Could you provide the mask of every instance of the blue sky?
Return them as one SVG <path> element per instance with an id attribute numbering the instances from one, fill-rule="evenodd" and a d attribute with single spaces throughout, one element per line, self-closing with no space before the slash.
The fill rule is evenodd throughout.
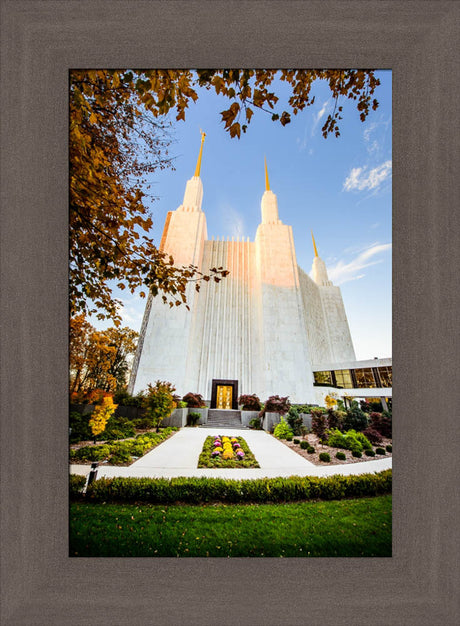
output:
<path id="1" fill-rule="evenodd" d="M 309 273 L 314 255 L 311 236 L 313 230 L 319 254 L 326 263 L 330 280 L 341 288 L 357 359 L 391 357 L 391 313 L 392 309 L 391 250 L 392 189 L 391 184 L 391 71 L 377 72 L 381 82 L 375 94 L 380 106 L 363 124 L 352 101 L 344 101 L 343 119 L 340 123 L 340 137 L 322 138 L 321 128 L 333 106 L 327 86 L 321 83 L 314 84 L 315 103 L 294 117 L 289 125 L 283 127 L 267 114 L 256 110 L 246 133 L 239 140 L 226 133 L 219 113 L 228 107 L 228 100 L 204 90 L 186 112 L 186 122 L 173 120 L 173 143 L 170 148 L 176 171 L 155 172 L 150 178 L 151 190 L 157 199 L 148 199 L 154 224 L 151 234 L 159 244 L 167 211 L 175 209 L 181 204 L 186 182 L 194 173 L 200 142 L 200 128 L 206 132 L 201 171 L 204 190 L 203 207 L 207 219 L 208 237 L 247 236 L 253 241 L 260 218 L 260 203 L 264 188 L 264 155 L 267 159 L 271 190 L 277 195 L 280 219 L 293 228 L 298 264 Z M 145 300 L 124 292 L 115 292 L 123 301 L 123 324 L 140 331 Z M 273 89 L 281 97 L 286 93 L 284 83 Z M 108 326 L 94 322 L 95 327 Z"/>

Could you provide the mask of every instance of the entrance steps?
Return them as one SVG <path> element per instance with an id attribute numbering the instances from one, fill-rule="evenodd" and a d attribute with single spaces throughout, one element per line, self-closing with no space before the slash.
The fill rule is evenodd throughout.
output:
<path id="1" fill-rule="evenodd" d="M 241 418 L 241 411 L 237 410 L 209 409 L 208 412 L 207 423 L 202 425 L 201 428 L 236 428 L 240 429 L 247 428 L 242 425 Z"/>

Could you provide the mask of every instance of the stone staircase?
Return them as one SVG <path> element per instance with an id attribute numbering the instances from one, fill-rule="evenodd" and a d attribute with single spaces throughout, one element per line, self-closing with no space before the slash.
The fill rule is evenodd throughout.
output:
<path id="1" fill-rule="evenodd" d="M 202 425 L 201 428 L 237 428 L 241 429 L 246 427 L 242 426 L 241 417 L 241 411 L 235 410 L 209 409 L 208 414 L 207 423 Z"/>

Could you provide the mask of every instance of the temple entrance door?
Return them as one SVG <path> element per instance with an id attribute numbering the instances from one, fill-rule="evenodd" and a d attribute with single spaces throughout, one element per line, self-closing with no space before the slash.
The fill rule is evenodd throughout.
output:
<path id="1" fill-rule="evenodd" d="M 231 385 L 217 385 L 217 389 L 216 406 L 217 409 L 232 409 L 232 393 L 233 389 Z"/>

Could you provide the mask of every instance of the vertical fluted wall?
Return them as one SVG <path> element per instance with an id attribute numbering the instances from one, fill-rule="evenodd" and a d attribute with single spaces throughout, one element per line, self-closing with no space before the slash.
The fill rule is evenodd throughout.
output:
<path id="1" fill-rule="evenodd" d="M 212 267 L 222 267 L 230 271 L 229 275 L 217 283 L 212 280 L 203 283 L 197 300 L 189 351 L 186 380 L 189 387 L 186 391 L 198 391 L 208 400 L 211 396 L 212 379 L 236 379 L 239 383 L 239 393 L 256 393 L 252 373 L 258 353 L 256 338 L 256 304 L 254 300 L 254 278 L 252 274 L 254 265 L 255 245 L 248 240 L 220 240 L 205 241 L 202 269 L 205 274 Z"/>

